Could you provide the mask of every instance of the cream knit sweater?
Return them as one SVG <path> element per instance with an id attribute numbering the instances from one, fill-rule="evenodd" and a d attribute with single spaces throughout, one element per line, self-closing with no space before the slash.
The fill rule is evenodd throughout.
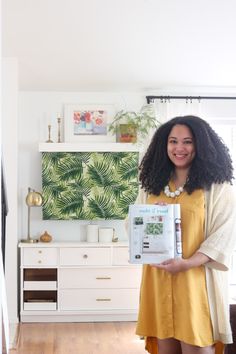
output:
<path id="1" fill-rule="evenodd" d="M 222 184 L 213 184 L 210 190 L 205 192 L 205 199 L 206 203 L 205 212 L 205 240 L 198 250 L 208 256 L 213 260 L 205 264 L 206 272 L 207 287 L 213 330 L 213 336 L 216 341 L 220 341 L 226 344 L 232 342 L 232 336 L 229 318 L 229 274 L 228 270 L 230 269 L 232 254 L 236 244 L 236 199 L 235 188 L 227 183 Z"/>

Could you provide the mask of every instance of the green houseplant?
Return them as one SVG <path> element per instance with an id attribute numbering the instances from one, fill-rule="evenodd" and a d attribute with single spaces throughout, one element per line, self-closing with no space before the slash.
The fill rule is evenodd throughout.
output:
<path id="1" fill-rule="evenodd" d="M 139 112 L 131 111 L 126 111 L 122 110 L 116 113 L 113 121 L 109 127 L 109 131 L 113 134 L 117 136 L 117 142 L 128 142 L 137 143 L 135 142 L 141 143 L 147 138 L 149 133 L 151 129 L 155 129 L 160 124 L 156 118 L 155 112 L 153 103 L 142 106 Z"/>

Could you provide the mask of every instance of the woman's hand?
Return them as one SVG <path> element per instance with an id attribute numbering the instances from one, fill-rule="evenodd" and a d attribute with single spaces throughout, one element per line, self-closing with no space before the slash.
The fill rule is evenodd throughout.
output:
<path id="1" fill-rule="evenodd" d="M 187 259 L 179 258 L 175 258 L 173 259 L 169 259 L 159 264 L 151 264 L 151 266 L 157 268 L 162 269 L 172 274 L 175 274 L 184 271 L 188 270 L 188 264 Z"/>
<path id="2" fill-rule="evenodd" d="M 152 264 L 151 266 L 161 269 L 165 270 L 171 274 L 175 274 L 180 272 L 189 270 L 189 269 L 197 267 L 203 265 L 211 260 L 208 256 L 200 252 L 197 252 L 194 254 L 189 258 L 188 259 L 178 258 L 169 259 L 159 264 Z"/>

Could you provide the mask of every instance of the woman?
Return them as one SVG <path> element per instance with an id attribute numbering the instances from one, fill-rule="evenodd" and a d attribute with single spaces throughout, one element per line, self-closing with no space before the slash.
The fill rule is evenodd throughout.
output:
<path id="1" fill-rule="evenodd" d="M 196 116 L 184 116 L 174 118 L 159 127 L 154 135 L 151 143 L 140 165 L 140 179 L 143 192 L 139 201 L 146 204 L 167 203 L 179 203 L 181 207 L 183 258 L 179 259 L 169 259 L 160 264 L 144 265 L 141 288 L 139 316 L 137 326 L 137 334 L 146 337 L 146 349 L 153 354 L 204 354 L 223 353 L 224 344 L 233 342 L 229 320 L 228 287 L 228 272 L 235 243 L 236 236 L 234 230 L 236 207 L 236 200 L 232 184 L 233 176 L 232 162 L 227 148 L 207 122 Z"/>

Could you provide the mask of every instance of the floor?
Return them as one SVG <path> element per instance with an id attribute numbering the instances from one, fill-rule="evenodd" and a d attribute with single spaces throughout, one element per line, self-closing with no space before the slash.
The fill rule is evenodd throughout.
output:
<path id="1" fill-rule="evenodd" d="M 19 325 L 19 336 L 14 349 L 11 349 L 10 354 L 147 354 L 144 348 L 144 341 L 135 335 L 135 322 L 106 322 L 104 323 L 24 323 Z"/>

